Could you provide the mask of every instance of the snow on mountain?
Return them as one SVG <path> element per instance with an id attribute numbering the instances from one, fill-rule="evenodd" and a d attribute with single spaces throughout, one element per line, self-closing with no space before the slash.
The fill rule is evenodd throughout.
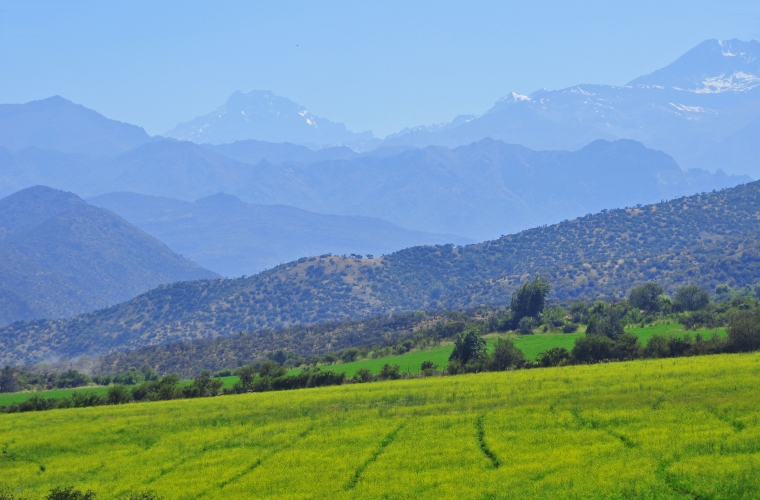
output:
<path id="1" fill-rule="evenodd" d="M 414 127 L 386 137 L 384 146 L 408 145 L 418 147 L 433 145 L 452 147 L 462 146 L 487 137 L 540 150 L 557 149 L 576 150 L 594 140 L 634 139 L 651 148 L 666 151 L 684 168 L 722 169 L 730 173 L 760 177 L 760 141 L 726 141 L 760 117 L 760 42 L 707 40 L 666 67 L 621 86 L 583 84 L 555 91 L 539 90 L 527 96 L 512 92 L 499 100 L 483 115 L 428 127 Z M 728 144 L 745 149 L 741 154 L 727 150 Z"/>
<path id="2" fill-rule="evenodd" d="M 320 147 L 338 145 L 345 145 L 358 149 L 365 149 L 378 142 L 371 132 L 354 133 L 346 129 L 345 125 L 316 116 L 309 112 L 307 108 L 289 99 L 265 90 L 256 90 L 246 93 L 238 91 L 232 94 L 225 104 L 213 112 L 177 126 L 164 135 L 172 138 L 200 143 L 220 144 L 252 139 L 277 143 L 288 142 Z"/>

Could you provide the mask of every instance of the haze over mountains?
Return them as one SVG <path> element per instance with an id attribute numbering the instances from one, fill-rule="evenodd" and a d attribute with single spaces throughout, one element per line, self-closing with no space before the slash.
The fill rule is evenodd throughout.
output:
<path id="1" fill-rule="evenodd" d="M 109 211 L 89 205 L 73 194 L 42 187 L 32 187 L 0 200 L 0 326 L 21 320 L 67 317 L 122 302 L 161 284 L 187 280 L 214 278 L 218 276 L 173 252 L 163 244 Z"/>
<path id="2" fill-rule="evenodd" d="M 0 330 L 0 363 L 34 362 L 55 357 L 69 358 L 182 340 L 229 335 L 239 331 L 260 331 L 262 336 L 277 334 L 264 329 L 329 320 L 365 317 L 397 311 L 472 307 L 481 304 L 506 305 L 513 289 L 537 272 L 550 278 L 555 298 L 623 297 L 633 285 L 653 279 L 671 291 L 689 283 L 712 289 L 721 282 L 737 288 L 760 281 L 760 181 L 734 188 L 631 209 L 612 210 L 463 247 L 443 246 L 412 247 L 375 260 L 335 257 L 308 257 L 244 279 L 193 281 L 160 287 L 121 304 L 72 319 L 15 324 Z"/>
<path id="3" fill-rule="evenodd" d="M 577 149 L 596 139 L 613 140 L 623 138 L 637 140 L 649 147 L 667 152 L 684 168 L 722 169 L 731 173 L 740 173 L 760 177 L 760 141 L 750 140 L 760 129 L 760 42 L 754 40 L 749 42 L 708 40 L 699 45 L 667 67 L 636 79 L 623 87 L 584 84 L 556 91 L 539 90 L 528 96 L 512 93 L 503 98 L 482 116 L 463 116 L 445 124 L 410 128 L 387 137 L 383 145 L 436 145 L 455 147 L 488 137 L 537 149 Z"/>
<path id="4" fill-rule="evenodd" d="M 246 203 L 231 195 L 219 194 L 200 199 L 193 203 L 167 198 L 125 193 L 112 193 L 87 199 L 90 204 L 111 210 L 166 244 L 175 251 L 203 266 L 229 277 L 253 274 L 302 257 L 331 253 L 342 254 L 380 255 L 416 245 L 453 243 L 459 245 L 473 242 L 460 237 L 407 230 L 382 220 L 368 217 L 325 215 L 282 205 L 255 205 Z"/>

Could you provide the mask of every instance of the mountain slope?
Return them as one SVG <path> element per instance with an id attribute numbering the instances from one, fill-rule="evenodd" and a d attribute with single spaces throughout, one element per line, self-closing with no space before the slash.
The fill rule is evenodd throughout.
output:
<path id="1" fill-rule="evenodd" d="M 13 150 L 18 150 L 30 147 L 53 149 L 65 152 L 93 155 L 114 155 L 135 147 L 151 140 L 147 133 L 139 127 L 109 119 L 94 111 L 73 103 L 59 96 L 55 96 L 46 99 L 20 104 L 0 104 L 0 146 Z"/>
<path id="2" fill-rule="evenodd" d="M 258 205 L 287 205 L 317 213 L 379 218 L 406 229 L 443 234 L 455 234 L 477 241 L 614 207 L 646 203 L 739 184 L 751 179 L 695 170 L 682 172 L 672 158 L 631 141 L 597 142 L 576 151 L 537 151 L 488 139 L 451 150 L 441 147 L 384 149 L 337 160 L 247 164 L 191 142 L 162 139 L 139 146 L 116 157 L 101 160 L 46 150 L 0 151 L 0 193 L 44 182 L 88 197 L 123 191 L 190 201 L 224 192 Z"/>
<path id="3" fill-rule="evenodd" d="M 164 245 L 112 213 L 89 205 L 75 195 L 40 186 L 27 189 L 0 200 L 0 295 L 1 309 L 0 324 L 4 325 L 21 320 L 72 316 L 129 299 L 161 284 L 184 280 L 212 278 L 216 275 L 172 252 Z"/>
<path id="4" fill-rule="evenodd" d="M 380 141 L 375 140 L 371 132 L 355 133 L 348 131 L 345 126 L 313 115 L 304 107 L 284 97 L 278 96 L 270 91 L 255 90 L 247 93 L 238 91 L 232 94 L 225 104 L 213 112 L 185 123 L 180 123 L 164 136 L 199 143 L 221 144 L 250 139 L 276 143 L 289 142 L 297 144 L 326 145 L 348 145 L 363 149 Z"/>
<path id="5" fill-rule="evenodd" d="M 632 139 L 669 154 L 684 168 L 722 168 L 727 171 L 760 177 L 760 146 L 753 143 L 744 145 L 752 161 L 745 164 L 723 161 L 722 155 L 703 157 L 725 139 L 760 116 L 760 42 L 723 41 L 709 40 L 699 45 L 669 66 L 621 87 L 585 84 L 554 91 L 540 90 L 528 96 L 513 93 L 501 99 L 483 115 L 456 119 L 448 124 L 410 128 L 389 136 L 384 140 L 383 145 L 405 144 L 421 147 L 432 145 L 455 147 L 488 137 L 526 146 L 533 149 L 577 149 L 594 140 Z M 722 148 L 721 152 L 727 156 L 732 149 Z"/>
<path id="6" fill-rule="evenodd" d="M 721 282 L 736 287 L 760 281 L 760 183 L 755 182 L 738 187 L 647 206 L 607 211 L 551 226 L 540 227 L 484 243 L 462 247 L 446 246 L 413 247 L 376 259 L 304 258 L 248 278 L 180 283 L 160 287 L 124 303 L 68 320 L 21 322 L 0 330 L 0 363 L 32 362 L 56 356 L 67 358 L 83 354 L 95 354 L 181 340 L 229 335 L 241 330 L 248 331 L 421 309 L 472 307 L 481 304 L 506 305 L 514 288 L 537 272 L 549 277 L 554 287 L 553 294 L 560 298 L 608 296 L 622 297 L 632 285 L 649 280 L 659 281 L 669 290 L 692 283 L 711 289 Z"/>
<path id="7" fill-rule="evenodd" d="M 367 217 L 324 215 L 282 205 L 254 205 L 246 203 L 231 195 L 219 194 L 200 199 L 193 203 L 172 199 L 125 193 L 112 193 L 87 199 L 90 204 L 111 210 L 166 244 L 175 251 L 208 268 L 227 276 L 250 275 L 305 256 L 328 254 L 382 254 L 421 244 L 471 243 L 460 237 L 407 230 L 379 219 Z"/>
<path id="8" fill-rule="evenodd" d="M 409 150 L 397 155 L 385 157 L 362 156 L 352 160 L 325 161 L 303 166 L 291 164 L 274 165 L 262 163 L 252 171 L 250 188 L 232 192 L 254 203 L 290 205 L 317 212 L 378 217 L 403 227 L 439 233 L 450 233 L 481 240 L 610 208 L 653 202 L 682 195 L 736 185 L 751 179 L 697 171 L 683 172 L 669 155 L 647 149 L 634 141 L 595 142 L 575 152 L 557 151 L 536 151 L 487 139 L 451 150 L 439 147 Z"/>

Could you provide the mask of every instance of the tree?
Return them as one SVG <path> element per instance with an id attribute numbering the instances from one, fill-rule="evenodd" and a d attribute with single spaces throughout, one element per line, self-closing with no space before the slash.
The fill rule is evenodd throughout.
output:
<path id="1" fill-rule="evenodd" d="M 660 296 L 664 294 L 664 288 L 655 282 L 648 282 L 635 288 L 633 288 L 629 295 L 629 301 L 632 307 L 651 313 L 659 311 L 661 305 Z"/>
<path id="2" fill-rule="evenodd" d="M 19 390 L 18 378 L 18 374 L 16 369 L 10 366 L 6 366 L 0 373 L 0 393 L 6 393 L 15 392 Z"/>
<path id="3" fill-rule="evenodd" d="M 258 371 L 260 376 L 263 377 L 277 378 L 286 374 L 286 369 L 274 361 L 269 360 L 262 363 L 261 364 Z"/>
<path id="4" fill-rule="evenodd" d="M 450 361 L 455 360 L 459 361 L 463 366 L 467 362 L 480 356 L 485 352 L 486 344 L 485 340 L 481 337 L 476 329 L 470 329 L 459 334 L 456 338 L 454 344 L 454 348 L 449 358 Z"/>
<path id="5" fill-rule="evenodd" d="M 538 355 L 537 360 L 540 365 L 544 367 L 550 367 L 563 365 L 568 361 L 570 354 L 565 347 L 554 347 Z"/>
<path id="6" fill-rule="evenodd" d="M 600 335 L 588 335 L 576 339 L 575 344 L 572 350 L 572 356 L 575 361 L 579 363 L 595 363 L 612 358 L 612 351 L 614 344 L 608 337 Z"/>
<path id="7" fill-rule="evenodd" d="M 122 404 L 131 402 L 133 398 L 131 392 L 125 385 L 121 384 L 115 384 L 109 388 L 106 397 L 106 402 L 111 405 Z"/>
<path id="8" fill-rule="evenodd" d="M 237 374 L 239 378 L 239 382 L 242 390 L 245 391 L 249 391 L 252 389 L 255 376 L 255 371 L 252 365 L 245 365 L 237 370 Z"/>
<path id="9" fill-rule="evenodd" d="M 710 296 L 708 292 L 695 285 L 688 285 L 679 289 L 674 298 L 674 306 L 677 311 L 695 311 L 703 309 L 710 303 Z"/>
<path id="10" fill-rule="evenodd" d="M 545 309 L 545 300 L 551 288 L 550 284 L 547 278 L 540 276 L 536 276 L 533 280 L 525 283 L 518 288 L 512 295 L 510 307 L 512 315 L 512 320 L 515 325 L 519 324 L 520 320 L 525 317 L 536 318 Z"/>
<path id="11" fill-rule="evenodd" d="M 612 350 L 612 358 L 623 361 L 636 359 L 640 356 L 641 350 L 638 337 L 629 333 L 624 333 L 618 337 Z"/>
<path id="12" fill-rule="evenodd" d="M 586 333 L 594 335 L 603 335 L 613 340 L 615 340 L 624 333 L 622 322 L 623 311 L 620 308 L 612 306 L 605 306 L 603 311 L 592 314 L 587 325 Z"/>
<path id="13" fill-rule="evenodd" d="M 382 368 L 378 376 L 379 379 L 384 380 L 395 380 L 401 378 L 400 369 L 399 365 L 390 365 L 386 363 Z"/>
<path id="14" fill-rule="evenodd" d="M 194 380 L 192 386 L 193 395 L 200 397 L 211 396 L 216 396 L 224 383 L 221 380 L 212 378 L 209 370 L 203 370 Z"/>
<path id="15" fill-rule="evenodd" d="M 760 313 L 756 312 L 740 311 L 728 325 L 728 343 L 731 350 L 739 352 L 747 352 L 760 349 Z"/>
<path id="16" fill-rule="evenodd" d="M 368 368 L 361 368 L 354 374 L 353 381 L 359 383 L 371 382 L 375 378 L 371 372 Z"/>
<path id="17" fill-rule="evenodd" d="M 509 339 L 503 338 L 499 338 L 495 346 L 494 351 L 490 357 L 489 368 L 494 371 L 501 371 L 519 367 L 523 364 L 525 360 L 523 352 L 515 346 L 513 342 Z"/>

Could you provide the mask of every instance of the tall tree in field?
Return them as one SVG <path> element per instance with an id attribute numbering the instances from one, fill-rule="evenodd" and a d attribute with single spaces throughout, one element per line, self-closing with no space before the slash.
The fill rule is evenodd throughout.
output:
<path id="1" fill-rule="evenodd" d="M 550 283 L 547 278 L 540 276 L 536 276 L 533 280 L 525 283 L 518 288 L 512 295 L 510 308 L 512 315 L 512 321 L 516 326 L 522 318 L 527 317 L 535 318 L 545 309 L 545 300 L 551 289 Z"/>

